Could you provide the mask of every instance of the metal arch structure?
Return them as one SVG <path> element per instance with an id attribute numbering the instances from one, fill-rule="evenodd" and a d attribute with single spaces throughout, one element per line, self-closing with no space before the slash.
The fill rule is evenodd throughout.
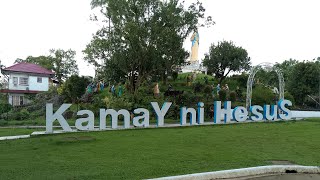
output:
<path id="1" fill-rule="evenodd" d="M 252 92 L 252 88 L 254 81 L 255 76 L 258 71 L 263 68 L 267 70 L 268 71 L 274 71 L 277 73 L 279 82 L 279 100 L 282 99 L 284 99 L 284 94 L 285 84 L 282 72 L 279 68 L 275 67 L 272 63 L 264 62 L 266 63 L 262 63 L 254 67 L 250 70 L 250 72 L 247 83 L 247 87 L 246 102 L 246 107 L 248 110 L 251 106 Z"/>

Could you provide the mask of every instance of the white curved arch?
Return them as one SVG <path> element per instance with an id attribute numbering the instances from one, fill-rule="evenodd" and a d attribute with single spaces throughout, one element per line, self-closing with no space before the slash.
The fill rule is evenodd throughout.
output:
<path id="1" fill-rule="evenodd" d="M 272 63 L 265 62 L 253 67 L 250 71 L 250 72 L 247 83 L 246 105 L 247 109 L 249 109 L 251 105 L 252 93 L 252 87 L 256 73 L 262 68 L 266 69 L 270 71 L 274 71 L 277 73 L 279 81 L 279 100 L 282 99 L 284 99 L 284 94 L 285 84 L 283 76 L 281 70 L 273 65 Z"/>

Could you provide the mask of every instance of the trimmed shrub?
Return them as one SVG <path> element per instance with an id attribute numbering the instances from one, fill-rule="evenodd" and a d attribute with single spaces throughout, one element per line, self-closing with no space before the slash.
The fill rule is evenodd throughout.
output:
<path id="1" fill-rule="evenodd" d="M 12 109 L 12 106 L 10 104 L 6 103 L 5 104 L 1 103 L 0 106 L 0 114 L 2 114 L 8 112 Z"/>
<path id="2" fill-rule="evenodd" d="M 30 118 L 30 114 L 28 110 L 27 109 L 23 109 L 19 112 L 19 116 L 20 120 L 26 120 Z"/>
<path id="3" fill-rule="evenodd" d="M 204 86 L 204 85 L 199 82 L 197 82 L 193 84 L 194 92 L 195 93 L 200 93 Z"/>
<path id="4" fill-rule="evenodd" d="M 178 72 L 174 71 L 173 73 L 172 71 L 172 77 L 174 81 L 176 81 L 178 77 Z"/>
<path id="5" fill-rule="evenodd" d="M 232 91 L 231 93 L 230 91 L 230 101 L 235 102 L 237 98 L 236 92 Z"/>
<path id="6" fill-rule="evenodd" d="M 206 85 L 203 90 L 203 92 L 207 95 L 211 95 L 212 91 L 212 87 L 210 85 Z"/>
<path id="7" fill-rule="evenodd" d="M 252 105 L 258 105 L 262 106 L 266 104 L 275 104 L 277 96 L 278 95 L 273 94 L 272 90 L 263 86 L 255 86 L 257 87 L 253 89 L 252 96 Z"/>
<path id="8" fill-rule="evenodd" d="M 208 85 L 209 83 L 209 81 L 207 76 L 205 76 L 204 79 L 205 84 Z"/>
<path id="9" fill-rule="evenodd" d="M 220 90 L 219 93 L 219 100 L 223 102 L 227 100 L 227 92 L 224 90 Z"/>
<path id="10" fill-rule="evenodd" d="M 293 96 L 288 92 L 285 92 L 284 97 L 286 100 L 290 100 L 292 103 L 294 107 L 295 104 L 295 100 Z"/>
<path id="11" fill-rule="evenodd" d="M 65 112 L 64 111 L 63 116 L 66 118 L 64 119 L 69 119 L 73 118 L 74 114 L 74 112 L 70 110 L 69 110 Z"/>
<path id="12" fill-rule="evenodd" d="M 8 124 L 8 122 L 4 120 L 0 120 L 0 126 L 4 126 Z"/>

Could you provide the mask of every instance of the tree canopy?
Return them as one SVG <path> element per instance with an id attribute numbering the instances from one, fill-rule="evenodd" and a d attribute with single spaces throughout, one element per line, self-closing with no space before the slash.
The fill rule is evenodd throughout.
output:
<path id="1" fill-rule="evenodd" d="M 41 66 L 45 68 L 50 70 L 54 70 L 54 66 L 52 58 L 48 56 L 42 56 L 44 55 L 36 57 L 30 56 L 28 56 L 25 60 L 21 59 L 17 59 L 16 58 L 15 63 L 26 62 L 36 64 Z"/>
<path id="2" fill-rule="evenodd" d="M 109 81 L 120 81 L 128 78 L 130 87 L 129 91 L 134 92 L 141 82 L 151 76 L 155 76 L 165 78 L 167 74 L 171 73 L 173 65 L 182 65 L 188 56 L 187 52 L 183 47 L 183 43 L 187 36 L 201 26 L 213 24 L 211 17 L 205 18 L 204 14 L 205 10 L 201 3 L 198 1 L 186 8 L 184 3 L 177 0 L 170 0 L 166 1 L 156 0 L 93 0 L 91 4 L 94 7 L 99 7 L 103 17 L 102 21 L 105 25 L 94 35 L 92 41 L 89 43 L 84 51 L 86 60 L 96 66 L 101 72 L 100 76 Z M 133 74 L 139 74 L 136 82 L 131 74 Z"/>
<path id="3" fill-rule="evenodd" d="M 248 70 L 250 67 L 250 57 L 248 57 L 248 53 L 247 52 L 244 48 L 235 46 L 233 42 L 231 40 L 230 42 L 226 41 L 221 41 L 223 42 L 218 42 L 218 45 L 212 44 L 209 49 L 209 53 L 206 53 L 203 61 L 203 65 L 208 68 L 208 72 L 214 74 L 217 79 L 218 77 L 220 84 L 224 80 L 226 76 L 228 76 L 230 72 L 239 72 L 243 70 Z"/>
<path id="4" fill-rule="evenodd" d="M 303 103 L 308 95 L 318 95 L 320 86 L 319 87 L 320 81 L 320 61 L 304 61 L 298 63 L 293 66 L 291 75 L 288 79 L 288 90 L 293 96 L 298 104 L 303 104 Z"/>
<path id="5" fill-rule="evenodd" d="M 61 49 L 52 49 L 49 56 L 41 56 L 35 57 L 31 56 L 27 57 L 28 58 L 24 60 L 22 59 L 17 59 L 16 58 L 15 63 L 23 62 L 27 62 L 37 64 L 43 67 L 53 71 L 55 72 L 55 76 L 57 79 L 59 83 L 61 83 L 68 77 L 72 75 L 78 74 L 78 68 L 77 63 L 75 59 L 76 52 L 72 50 L 71 49 L 66 51 Z"/>
<path id="6" fill-rule="evenodd" d="M 77 75 L 73 75 L 67 79 L 64 84 L 59 88 L 61 95 L 64 95 L 66 102 L 70 102 L 75 103 L 84 93 L 85 95 L 87 85 L 90 83 L 90 79 L 86 77 L 82 76 L 80 77 Z"/>
<path id="7" fill-rule="evenodd" d="M 297 105 L 306 105 L 312 107 L 318 103 L 314 100 L 319 101 L 320 81 L 320 57 L 311 61 L 300 61 L 293 59 L 286 60 L 281 63 L 277 63 L 273 65 L 281 70 L 285 81 L 285 99 L 293 98 Z M 279 82 L 277 74 L 273 71 L 266 71 L 262 69 L 256 73 L 255 79 L 259 79 L 259 83 L 265 86 L 270 86 L 277 87 L 279 86 Z"/>

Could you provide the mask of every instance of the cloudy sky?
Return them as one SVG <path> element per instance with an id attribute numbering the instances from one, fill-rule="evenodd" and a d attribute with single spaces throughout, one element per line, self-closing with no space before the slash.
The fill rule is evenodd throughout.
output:
<path id="1" fill-rule="evenodd" d="M 264 62 L 280 62 L 286 59 L 293 58 L 300 60 L 310 60 L 316 57 L 320 56 L 320 16 L 319 9 L 320 1 L 316 0 L 220 0 L 202 0 L 207 11 L 207 15 L 211 15 L 216 24 L 210 28 L 204 28 L 200 29 L 200 59 L 207 52 L 211 43 L 216 43 L 223 40 L 231 40 L 237 45 L 247 49 L 254 65 Z M 68 49 L 72 49 L 77 51 L 77 59 L 81 75 L 94 75 L 93 67 L 87 65 L 83 60 L 83 56 L 82 51 L 91 39 L 92 35 L 99 27 L 99 25 L 89 20 L 90 15 L 94 13 L 90 7 L 90 0 L 0 0 L 0 59 L 2 63 L 7 66 L 11 66 L 16 58 L 25 58 L 30 55 L 33 56 L 48 55 L 49 49 L 55 48 Z M 189 50 L 191 46 L 191 42 L 187 39 L 184 47 Z"/>

